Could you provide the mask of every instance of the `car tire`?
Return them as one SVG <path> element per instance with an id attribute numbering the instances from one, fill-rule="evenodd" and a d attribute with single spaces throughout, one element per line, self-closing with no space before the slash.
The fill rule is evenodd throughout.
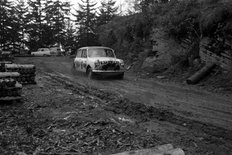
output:
<path id="1" fill-rule="evenodd" d="M 122 80 L 124 79 L 124 73 L 123 73 L 119 75 L 118 74 L 117 79 Z"/>
<path id="2" fill-rule="evenodd" d="M 91 68 L 90 67 L 87 69 L 87 73 L 86 71 L 87 76 L 89 79 L 93 79 L 93 73 Z"/>

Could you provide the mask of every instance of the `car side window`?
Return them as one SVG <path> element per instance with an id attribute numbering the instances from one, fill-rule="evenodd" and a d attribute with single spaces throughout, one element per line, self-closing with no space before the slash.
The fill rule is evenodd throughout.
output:
<path id="1" fill-rule="evenodd" d="M 87 51 L 88 50 L 84 49 L 83 48 L 81 57 L 83 58 L 87 58 Z"/>
<path id="2" fill-rule="evenodd" d="M 83 50 L 78 50 L 77 53 L 76 57 L 79 58 L 81 57 L 82 51 Z"/>

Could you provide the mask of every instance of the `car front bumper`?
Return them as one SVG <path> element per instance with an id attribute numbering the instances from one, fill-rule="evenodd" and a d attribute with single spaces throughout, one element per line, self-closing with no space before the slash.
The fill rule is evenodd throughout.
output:
<path id="1" fill-rule="evenodd" d="M 109 76 L 114 76 L 124 74 L 125 71 L 123 70 L 116 70 L 118 71 L 110 70 L 106 71 L 100 70 L 94 70 L 91 72 L 98 75 Z"/>

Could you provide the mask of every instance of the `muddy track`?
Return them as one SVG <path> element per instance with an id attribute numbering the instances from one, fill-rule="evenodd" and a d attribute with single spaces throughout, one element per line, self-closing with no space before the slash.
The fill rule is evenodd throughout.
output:
<path id="1" fill-rule="evenodd" d="M 106 111 L 110 111 L 116 114 L 124 114 L 131 117 L 135 119 L 139 122 L 145 122 L 153 120 L 159 120 L 157 121 L 167 122 L 188 128 L 197 132 L 203 132 L 207 135 L 226 140 L 232 142 L 231 130 L 227 130 L 223 128 L 215 126 L 209 123 L 203 123 L 199 121 L 188 119 L 175 114 L 167 109 L 159 108 L 152 106 L 148 106 L 142 103 L 130 101 L 129 99 L 123 98 L 118 95 L 100 90 L 98 88 L 85 86 L 78 83 L 75 83 L 66 77 L 62 77 L 56 74 L 44 73 L 45 75 L 49 76 L 54 80 L 64 85 L 66 89 L 69 89 L 78 94 L 92 95 L 92 96 L 96 97 L 104 103 L 103 107 Z"/>
<path id="2" fill-rule="evenodd" d="M 56 74 L 63 78 L 69 79 L 73 83 L 78 83 L 88 87 L 89 89 L 82 88 L 87 92 L 92 93 L 90 90 L 96 88 L 99 90 L 104 90 L 105 97 L 111 98 L 114 96 L 109 93 L 116 94 L 122 98 L 127 98 L 129 101 L 134 102 L 142 103 L 145 105 L 160 109 L 164 109 L 172 113 L 176 116 L 182 117 L 188 120 L 194 120 L 203 124 L 210 124 L 226 130 L 232 130 L 232 104 L 231 100 L 232 98 L 232 94 L 223 95 L 210 92 L 204 90 L 197 87 L 192 86 L 188 86 L 176 83 L 168 82 L 169 83 L 159 82 L 156 78 L 146 79 L 138 78 L 135 74 L 125 73 L 125 80 L 114 80 L 108 79 L 94 80 L 90 81 L 83 75 L 75 71 L 72 67 L 72 59 L 63 57 L 38 58 L 24 58 L 16 60 L 23 63 L 34 63 L 39 71 Z"/>

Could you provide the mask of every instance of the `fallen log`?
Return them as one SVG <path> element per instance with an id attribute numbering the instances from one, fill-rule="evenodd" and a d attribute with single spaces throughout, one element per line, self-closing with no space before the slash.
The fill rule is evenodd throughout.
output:
<path id="1" fill-rule="evenodd" d="M 210 73 L 210 71 L 214 68 L 215 64 L 216 63 L 212 63 L 205 65 L 202 69 L 198 71 L 186 80 L 187 84 L 195 84 L 197 83 L 209 73 Z"/>
<path id="2" fill-rule="evenodd" d="M 124 153 L 112 154 L 115 155 L 168 155 L 166 154 L 171 155 L 185 155 L 184 151 L 182 149 L 178 148 L 174 148 L 172 144 L 167 144 L 165 145 L 157 146 L 157 147 L 149 149 L 144 149 L 132 151 L 122 152 Z"/>

